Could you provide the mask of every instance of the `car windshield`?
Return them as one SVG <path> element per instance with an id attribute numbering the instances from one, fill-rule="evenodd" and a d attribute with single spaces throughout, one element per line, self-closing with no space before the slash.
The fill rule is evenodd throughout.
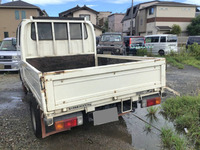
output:
<path id="1" fill-rule="evenodd" d="M 197 42 L 195 43 L 200 43 L 200 37 L 191 37 L 190 36 L 189 41 L 192 43 Z"/>
<path id="2" fill-rule="evenodd" d="M 131 44 L 144 43 L 144 38 L 131 38 Z"/>
<path id="3" fill-rule="evenodd" d="M 13 45 L 13 41 L 11 40 L 4 40 L 1 45 L 0 47 L 0 51 L 16 51 L 16 47 Z"/>
<path id="4" fill-rule="evenodd" d="M 122 36 L 120 35 L 102 35 L 101 40 L 103 42 L 115 42 L 116 41 L 117 42 L 122 40 Z"/>

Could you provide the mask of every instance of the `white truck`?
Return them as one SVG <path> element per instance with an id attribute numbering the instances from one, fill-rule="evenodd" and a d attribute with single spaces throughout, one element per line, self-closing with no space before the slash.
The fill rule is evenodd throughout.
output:
<path id="1" fill-rule="evenodd" d="M 43 138 L 52 134 L 70 129 L 73 127 L 81 125 L 88 121 L 93 121 L 94 125 L 98 125 L 118 120 L 118 117 L 124 114 L 135 110 L 139 104 L 144 107 L 160 104 L 163 91 L 166 84 L 165 62 L 164 58 L 135 57 L 131 56 L 120 56 L 96 54 L 96 45 L 94 29 L 92 23 L 81 18 L 66 18 L 33 17 L 22 21 L 18 27 L 17 36 L 17 48 L 21 50 L 20 74 L 23 87 L 34 95 L 34 99 L 30 103 L 32 123 L 35 135 L 39 138 Z"/>

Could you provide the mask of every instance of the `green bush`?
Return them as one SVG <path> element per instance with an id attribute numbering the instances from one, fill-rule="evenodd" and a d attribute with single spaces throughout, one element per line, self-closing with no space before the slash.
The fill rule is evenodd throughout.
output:
<path id="1" fill-rule="evenodd" d="M 179 35 L 181 32 L 181 27 L 179 25 L 175 24 L 172 26 L 171 34 L 174 34 Z"/>
<path id="2" fill-rule="evenodd" d="M 188 51 L 190 55 L 196 57 L 200 57 L 200 45 L 197 44 L 199 43 L 195 43 L 191 45 L 189 45 L 188 50 Z"/>
<path id="3" fill-rule="evenodd" d="M 138 49 L 137 52 L 137 56 L 142 56 L 147 55 L 147 49 L 143 48 L 145 49 Z"/>

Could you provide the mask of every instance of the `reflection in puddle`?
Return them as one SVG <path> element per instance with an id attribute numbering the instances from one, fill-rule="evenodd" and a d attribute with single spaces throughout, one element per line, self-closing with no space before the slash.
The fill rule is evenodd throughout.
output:
<path id="1" fill-rule="evenodd" d="M 153 114 L 149 115 L 146 114 L 150 114 L 147 110 L 147 108 L 139 108 L 133 113 L 129 113 L 129 114 L 123 116 L 124 121 L 125 120 L 129 134 L 131 134 L 132 140 L 132 146 L 137 150 L 158 150 L 162 149 L 161 145 L 160 132 L 161 128 L 166 127 L 170 127 L 174 128 L 173 124 L 164 119 L 162 115 L 160 115 L 158 110 Z M 145 120 L 145 121 L 150 123 L 151 125 L 142 121 L 143 120 Z M 142 120 L 141 120 L 137 118 L 136 116 L 141 117 Z M 153 106 L 157 109 L 160 107 L 158 106 Z M 153 118 L 155 119 L 156 117 L 157 121 L 153 120 Z M 150 117 L 148 119 L 147 115 L 148 116 Z M 133 114 L 137 115 L 135 116 Z M 151 121 L 152 119 L 152 123 Z"/>
<path id="2" fill-rule="evenodd" d="M 0 112 L 3 112 L 1 111 L 6 110 L 20 107 L 21 102 L 22 104 L 21 98 L 22 100 L 22 95 L 20 94 L 19 96 L 19 94 L 16 96 L 10 96 L 12 95 L 16 95 L 15 93 L 9 92 L 11 93 L 7 92 L 9 93 L 1 93 L 0 98 Z"/>

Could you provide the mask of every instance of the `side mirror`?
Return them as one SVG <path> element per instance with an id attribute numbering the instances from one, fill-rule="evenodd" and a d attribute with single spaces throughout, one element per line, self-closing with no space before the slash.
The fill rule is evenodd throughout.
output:
<path id="1" fill-rule="evenodd" d="M 12 39 L 12 45 L 15 46 L 17 45 L 16 39 Z"/>

